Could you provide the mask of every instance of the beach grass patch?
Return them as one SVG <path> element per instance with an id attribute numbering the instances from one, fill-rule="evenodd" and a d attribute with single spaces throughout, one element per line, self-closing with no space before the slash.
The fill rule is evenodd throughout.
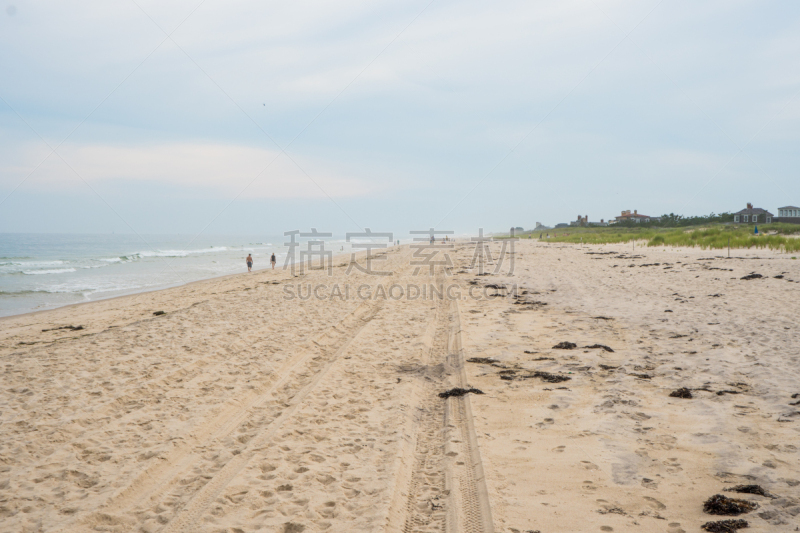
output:
<path id="1" fill-rule="evenodd" d="M 800 239 L 795 238 L 800 231 L 799 225 L 774 223 L 759 226 L 759 235 L 754 234 L 755 225 L 707 224 L 675 228 L 651 226 L 633 227 L 619 226 L 579 228 L 571 227 L 562 234 L 557 232 L 551 238 L 549 242 L 563 242 L 579 244 L 605 244 L 634 243 L 651 247 L 663 246 L 684 247 L 699 247 L 703 249 L 749 248 L 777 250 L 787 253 L 800 251 Z"/>

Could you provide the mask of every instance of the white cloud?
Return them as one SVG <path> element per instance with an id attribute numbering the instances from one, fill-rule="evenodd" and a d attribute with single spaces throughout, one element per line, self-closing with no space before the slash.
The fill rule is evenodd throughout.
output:
<path id="1" fill-rule="evenodd" d="M 696 210 L 720 210 L 737 203 L 721 196 L 747 196 L 765 172 L 788 191 L 796 180 L 800 97 L 786 104 L 797 91 L 798 71 L 792 67 L 800 47 L 800 5 L 718 0 L 704 3 L 612 0 L 544 2 L 510 0 L 501 3 L 437 0 L 394 40 L 429 0 L 260 2 L 253 0 L 205 3 L 172 35 L 191 60 L 169 40 L 143 62 L 165 36 L 134 3 L 111 4 L 92 0 L 78 4 L 42 0 L 38 3 L 17 2 L 18 14 L 0 20 L 0 94 L 40 133 L 55 144 L 81 124 L 60 152 L 85 179 L 125 190 L 125 180 L 169 183 L 186 190 L 186 196 L 234 197 L 277 155 L 259 128 L 283 143 L 296 138 L 290 149 L 302 167 L 333 198 L 365 198 L 358 208 L 368 212 L 373 197 L 399 191 L 379 212 L 401 221 L 438 208 L 423 201 L 442 198 L 448 210 L 465 185 L 482 184 L 453 214 L 471 222 L 480 203 L 502 200 L 505 209 L 489 212 L 500 218 L 517 209 L 526 213 L 540 200 L 538 220 L 560 220 L 564 209 L 593 213 L 596 206 L 634 207 L 652 213 L 679 209 L 741 146 L 764 171 L 740 154 L 697 198 Z M 0 189 L 10 190 L 47 154 L 25 124 L 0 104 Z M 298 199 L 326 195 L 283 155 L 242 196 Z M 86 188 L 62 162 L 52 156 L 21 189 L 35 192 Z M 169 33 L 201 0 L 137 2 Z M 570 201 L 550 201 L 549 187 L 569 192 Z M 787 204 L 779 187 L 763 188 Z"/>
<path id="2" fill-rule="evenodd" d="M 175 143 L 152 146 L 120 146 L 97 144 L 67 144 L 57 149 L 63 160 L 53 153 L 25 182 L 25 186 L 35 188 L 62 189 L 73 188 L 85 181 L 90 183 L 107 180 L 155 181 L 189 188 L 223 197 L 233 197 L 240 193 L 242 198 L 280 198 L 357 197 L 372 195 L 384 188 L 377 179 L 367 180 L 338 173 L 313 160 L 303 159 L 273 150 L 243 146 L 205 143 Z M 2 160 L 8 163 L 0 167 L 0 183 L 9 188 L 29 174 L 49 151 L 32 145 L 4 155 Z"/>

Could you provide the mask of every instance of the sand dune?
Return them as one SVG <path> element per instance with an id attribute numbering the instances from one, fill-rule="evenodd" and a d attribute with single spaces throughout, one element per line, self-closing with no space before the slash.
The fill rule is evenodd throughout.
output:
<path id="1" fill-rule="evenodd" d="M 800 404 L 800 351 L 796 333 L 800 308 L 798 262 L 780 254 L 735 252 L 732 260 L 694 249 L 623 249 L 521 242 L 516 247 L 514 274 L 479 276 L 470 264 L 473 249 L 461 242 L 452 250 L 453 267 L 415 273 L 411 249 L 391 248 L 380 268 L 395 272 L 390 278 L 345 271 L 350 258 L 336 258 L 332 276 L 314 269 L 294 278 L 287 270 L 261 271 L 155 292 L 3 319 L 0 328 L 3 386 L 0 390 L 0 531 L 287 532 L 447 532 L 698 531 L 702 523 L 723 518 L 703 513 L 703 500 L 737 484 L 760 484 L 775 497 L 731 494 L 760 504 L 745 516 L 752 531 L 797 531 L 800 526 Z M 442 399 L 439 392 L 472 386 L 483 392 Z M 458 299 L 431 297 L 429 287 L 450 287 Z M 427 287 L 425 296 L 407 298 L 408 285 Z M 682 386 L 693 390 L 691 399 L 669 397 Z M 346 299 L 331 292 L 336 283 L 349 286 Z M 307 285 L 322 286 L 314 297 L 303 291 Z M 575 343 L 573 350 L 552 348 L 562 342 Z M 765 277 L 741 280 L 753 271 Z"/>

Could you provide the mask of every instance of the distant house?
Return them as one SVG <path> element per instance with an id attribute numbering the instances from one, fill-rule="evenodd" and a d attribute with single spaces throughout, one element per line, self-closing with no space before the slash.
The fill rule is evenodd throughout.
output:
<path id="1" fill-rule="evenodd" d="M 768 224 L 772 222 L 773 214 L 766 210 L 759 208 L 754 208 L 752 203 L 747 203 L 747 208 L 740 211 L 734 214 L 734 223 L 766 223 Z"/>
<path id="2" fill-rule="evenodd" d="M 615 217 L 617 223 L 622 222 L 632 221 L 636 223 L 643 223 L 658 221 L 661 219 L 658 217 L 652 217 L 645 215 L 638 214 L 638 210 L 634 210 L 632 214 L 630 210 L 622 211 L 620 216 Z"/>
<path id="3" fill-rule="evenodd" d="M 602 219 L 598 222 L 589 222 L 588 215 L 584 216 L 578 215 L 577 220 L 569 223 L 570 226 L 575 227 L 600 226 L 608 226 L 608 222 Z"/>
<path id="4" fill-rule="evenodd" d="M 773 218 L 775 222 L 780 222 L 800 224 L 800 208 L 793 206 L 786 206 L 778 209 L 778 217 Z"/>
<path id="5" fill-rule="evenodd" d="M 566 223 L 560 223 L 555 225 L 555 229 L 568 228 L 570 225 Z"/>
<path id="6" fill-rule="evenodd" d="M 584 216 L 578 215 L 577 220 L 569 223 L 570 226 L 577 227 L 584 227 L 588 225 L 588 215 Z"/>

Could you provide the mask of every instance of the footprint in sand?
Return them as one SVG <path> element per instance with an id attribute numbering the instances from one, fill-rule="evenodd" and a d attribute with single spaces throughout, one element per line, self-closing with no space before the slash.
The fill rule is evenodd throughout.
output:
<path id="1" fill-rule="evenodd" d="M 599 468 L 597 465 L 589 461 L 581 461 L 581 464 L 585 469 L 590 470 L 598 470 Z"/>
<path id="2" fill-rule="evenodd" d="M 647 478 L 642 478 L 642 479 L 641 483 L 643 487 L 651 489 L 657 489 L 658 485 L 658 483 L 654 480 Z"/>
<path id="3" fill-rule="evenodd" d="M 663 464 L 667 466 L 667 473 L 675 473 L 679 472 L 683 470 L 680 463 L 678 462 L 678 458 L 668 458 L 667 460 L 663 461 L 662 465 Z"/>
<path id="4" fill-rule="evenodd" d="M 662 503 L 654 498 L 645 496 L 644 499 L 648 501 L 650 506 L 657 510 L 662 510 L 666 509 L 666 506 Z"/>

